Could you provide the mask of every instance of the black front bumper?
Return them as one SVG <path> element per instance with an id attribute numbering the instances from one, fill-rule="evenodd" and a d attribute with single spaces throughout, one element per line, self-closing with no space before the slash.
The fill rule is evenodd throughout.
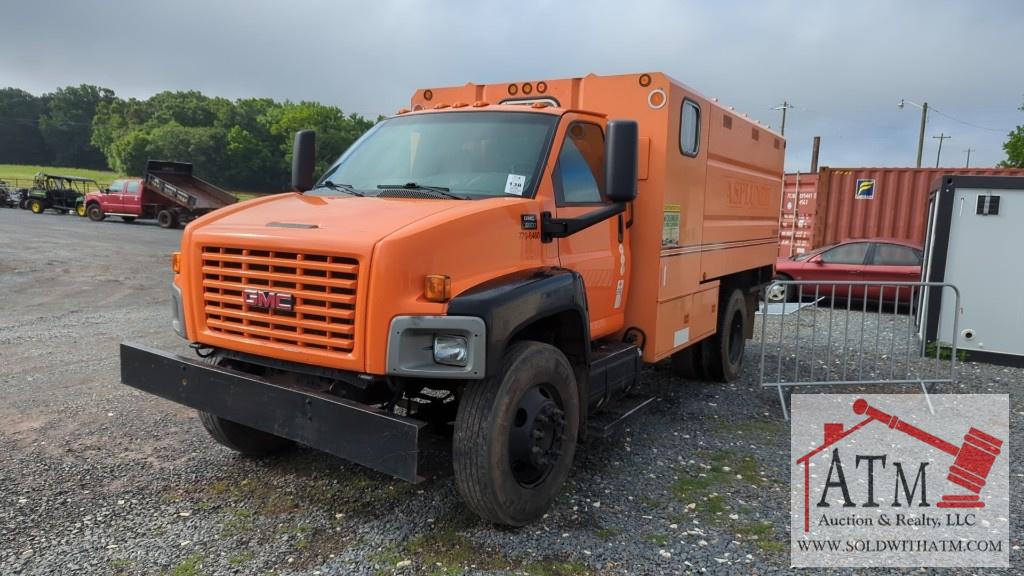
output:
<path id="1" fill-rule="evenodd" d="M 380 411 L 373 407 L 339 398 L 331 395 L 282 386 L 252 375 L 139 345 L 121 344 L 121 383 L 184 405 L 312 447 L 410 482 L 420 481 L 417 471 L 421 430 L 425 422 Z"/>

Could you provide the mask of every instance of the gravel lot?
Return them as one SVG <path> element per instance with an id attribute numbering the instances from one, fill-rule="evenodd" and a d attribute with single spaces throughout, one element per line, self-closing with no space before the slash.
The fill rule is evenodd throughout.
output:
<path id="1" fill-rule="evenodd" d="M 414 487 L 305 448 L 268 461 L 242 458 L 210 441 L 191 410 L 119 385 L 118 344 L 127 339 L 169 350 L 188 351 L 169 328 L 169 252 L 177 246 L 181 234 L 144 223 L 92 222 L 81 218 L 4 209 L 0 211 L 0 293 L 5 294 L 0 330 L 0 574 L 495 574 L 565 574 L 788 573 L 788 427 L 782 420 L 775 392 L 758 387 L 758 343 L 752 341 L 742 380 L 727 386 L 676 380 L 664 365 L 647 369 L 643 386 L 663 400 L 618 437 L 582 447 L 571 480 L 544 521 L 519 530 L 496 529 L 477 520 L 460 504 L 449 469 Z M 958 384 L 934 391 L 1010 393 L 1012 428 L 1016 432 L 1024 425 L 1024 371 L 979 364 L 963 365 Z M 1019 499 L 1012 500 L 1012 563 L 1022 567 L 1019 536 L 1023 523 Z M 1011 490 L 1019 494 L 1023 476 L 1012 469 Z M 1020 462 L 1020 441 L 1010 442 L 1012 462 Z"/>

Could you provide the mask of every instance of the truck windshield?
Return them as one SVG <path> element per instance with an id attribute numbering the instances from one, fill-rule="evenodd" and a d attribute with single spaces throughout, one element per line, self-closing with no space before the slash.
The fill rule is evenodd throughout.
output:
<path id="1" fill-rule="evenodd" d="M 532 196 L 558 117 L 539 113 L 466 111 L 425 114 L 391 118 L 376 125 L 339 158 L 323 175 L 318 186 L 309 194 L 326 195 L 344 195 L 346 191 L 337 189 L 344 185 L 367 195 L 376 195 L 387 189 L 423 190 L 432 187 L 443 188 L 460 197 L 475 199 L 508 195 Z"/>

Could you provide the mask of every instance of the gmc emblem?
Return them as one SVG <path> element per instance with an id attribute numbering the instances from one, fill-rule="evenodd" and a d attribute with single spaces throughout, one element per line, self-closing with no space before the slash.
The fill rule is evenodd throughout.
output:
<path id="1" fill-rule="evenodd" d="M 294 300 L 292 294 L 251 289 L 244 289 L 243 295 L 244 303 L 250 306 L 263 309 L 289 312 L 293 310 Z"/>

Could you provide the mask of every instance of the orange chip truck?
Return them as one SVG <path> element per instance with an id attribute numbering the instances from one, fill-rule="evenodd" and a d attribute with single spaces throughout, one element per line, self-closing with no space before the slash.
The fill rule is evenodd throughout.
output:
<path id="1" fill-rule="evenodd" d="M 785 142 L 780 135 L 659 72 L 429 88 L 415 91 L 409 107 L 375 125 L 315 180 L 315 133 L 302 131 L 295 137 L 292 182 L 295 191 L 227 206 L 190 223 L 172 260 L 172 326 L 200 356 L 189 358 L 126 342 L 121 348 L 122 382 L 198 410 L 201 422 L 216 441 L 243 454 L 264 455 L 298 442 L 411 482 L 421 480 L 420 457 L 428 436 L 450 437 L 455 483 L 468 508 L 489 521 L 518 527 L 543 516 L 568 475 L 578 443 L 603 436 L 652 400 L 636 387 L 643 364 L 667 361 L 681 377 L 728 381 L 738 377 L 758 300 L 772 277 L 776 257 Z"/>

